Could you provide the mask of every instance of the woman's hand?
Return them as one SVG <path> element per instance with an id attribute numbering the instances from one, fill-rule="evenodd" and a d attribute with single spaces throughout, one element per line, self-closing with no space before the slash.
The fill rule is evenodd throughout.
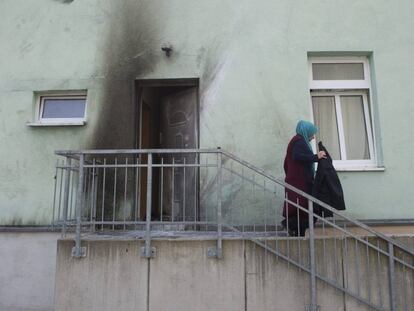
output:
<path id="1" fill-rule="evenodd" d="M 323 158 L 327 158 L 325 151 L 320 151 L 317 153 L 318 159 L 319 160 Z"/>

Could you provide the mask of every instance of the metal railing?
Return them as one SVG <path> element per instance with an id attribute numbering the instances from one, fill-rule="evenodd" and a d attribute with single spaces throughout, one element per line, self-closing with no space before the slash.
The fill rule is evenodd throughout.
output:
<path id="1" fill-rule="evenodd" d="M 226 238 L 241 238 L 252 241 L 285 262 L 310 276 L 310 297 L 309 310 L 318 310 L 317 297 L 317 284 L 321 282 L 376 310 L 409 310 L 413 304 L 414 282 L 414 251 L 403 244 L 382 234 L 307 194 L 273 177 L 264 171 L 221 149 L 195 149 L 157 150 L 114 150 L 56 151 L 66 159 L 58 161 L 56 169 L 53 216 L 53 225 L 62 227 L 62 233 L 75 229 L 75 246 L 72 252 L 76 258 L 86 255 L 80 241 L 85 234 L 120 234 L 145 239 L 142 256 L 149 257 L 155 255 L 150 241 L 155 238 L 177 234 L 181 236 L 209 236 L 217 240 L 216 248 L 209 250 L 209 255 L 220 258 L 222 254 L 222 240 Z M 303 238 L 289 238 L 279 226 L 282 220 L 281 209 L 285 203 L 296 207 L 297 227 L 302 222 L 304 214 L 308 225 L 307 236 Z M 306 208 L 298 201 L 293 203 L 285 194 L 287 189 L 305 198 L 309 204 Z M 287 222 L 287 232 L 292 224 Z M 325 217 L 328 213 L 333 217 Z"/>

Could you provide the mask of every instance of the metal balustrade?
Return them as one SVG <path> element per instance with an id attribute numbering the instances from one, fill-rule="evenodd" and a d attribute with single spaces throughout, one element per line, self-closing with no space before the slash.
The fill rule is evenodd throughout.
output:
<path id="1" fill-rule="evenodd" d="M 414 251 L 405 245 L 377 231 L 278 179 L 245 161 L 221 149 L 167 149 L 139 150 L 104 150 L 56 151 L 65 159 L 57 161 L 53 209 L 53 226 L 61 226 L 63 235 L 68 231 L 75 231 L 75 246 L 71 254 L 76 257 L 86 256 L 81 244 L 82 238 L 90 234 L 106 237 L 134 237 L 146 240 L 141 254 L 149 258 L 155 254 L 155 250 L 151 245 L 151 239 L 175 235 L 182 237 L 206 236 L 216 240 L 216 247 L 209 250 L 209 256 L 222 257 L 222 239 L 239 238 L 250 240 L 289 265 L 309 275 L 310 300 L 308 310 L 320 310 L 317 301 L 317 284 L 321 282 L 375 310 L 410 310 L 414 304 Z M 286 231 L 280 227 L 282 207 L 287 202 L 308 216 L 309 227 L 305 237 L 286 237 Z M 290 201 L 285 195 L 286 188 L 308 199 L 308 207 L 304 208 L 297 202 Z M 329 211 L 334 217 L 324 217 Z M 383 279 L 389 279 L 385 285 Z"/>

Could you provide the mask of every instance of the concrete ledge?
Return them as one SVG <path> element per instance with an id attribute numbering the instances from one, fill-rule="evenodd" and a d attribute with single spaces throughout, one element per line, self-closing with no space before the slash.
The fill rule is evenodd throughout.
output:
<path id="1" fill-rule="evenodd" d="M 0 237 L 0 310 L 9 311 L 54 311 L 54 290 L 56 263 L 56 244 L 60 235 L 59 233 L 34 231 L 28 232 L 17 231 L 13 232 L 1 232 Z"/>
<path id="2" fill-rule="evenodd" d="M 215 246 L 215 241 L 203 240 L 154 240 L 151 245 L 157 248 L 156 257 L 149 259 L 140 257 L 140 248 L 143 244 L 142 240 L 121 241 L 117 240 L 103 241 L 84 240 L 83 245 L 87 247 L 87 258 L 76 259 L 69 256 L 74 241 L 60 239 L 58 246 L 55 305 L 56 311 L 65 310 L 143 310 L 166 311 L 226 311 L 230 310 L 263 311 L 273 310 L 284 311 L 303 311 L 309 302 L 309 278 L 307 273 L 277 257 L 272 253 L 249 241 L 239 240 L 223 240 L 223 259 L 207 258 L 207 248 Z M 370 296 L 372 300 L 385 306 L 388 302 L 381 296 L 388 292 L 388 262 L 384 256 L 379 262 L 373 252 L 367 257 L 365 248 L 345 240 L 325 238 L 315 240 L 317 264 L 316 271 L 341 284 L 345 284 L 355 292 L 359 290 L 364 297 Z M 321 311 L 340 310 L 369 310 L 366 306 L 319 280 L 317 284 L 318 303 L 321 307 Z M 278 243 L 278 249 L 306 266 L 308 261 L 308 240 L 301 238 L 267 240 L 268 245 Z M 399 284 L 405 284 L 405 289 L 399 285 L 397 295 L 398 306 L 402 307 L 405 302 L 414 303 L 414 276 L 403 271 L 400 265 L 396 265 L 396 279 Z M 398 238 L 407 245 L 414 246 L 414 238 Z M 376 287 L 367 287 L 366 279 L 372 280 Z"/>

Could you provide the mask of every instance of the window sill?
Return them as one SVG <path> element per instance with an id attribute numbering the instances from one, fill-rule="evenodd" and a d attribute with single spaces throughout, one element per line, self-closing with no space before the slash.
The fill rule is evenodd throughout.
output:
<path id="1" fill-rule="evenodd" d="M 84 126 L 86 123 L 86 121 L 78 121 L 74 122 L 63 122 L 49 123 L 31 122 L 26 123 L 27 126 L 34 127 L 51 127 L 70 126 Z"/>
<path id="2" fill-rule="evenodd" d="M 342 166 L 335 166 L 336 171 L 339 172 L 363 172 L 367 171 L 376 172 L 381 172 L 385 171 L 385 167 L 379 167 L 361 166 L 352 166 L 346 167 Z"/>

